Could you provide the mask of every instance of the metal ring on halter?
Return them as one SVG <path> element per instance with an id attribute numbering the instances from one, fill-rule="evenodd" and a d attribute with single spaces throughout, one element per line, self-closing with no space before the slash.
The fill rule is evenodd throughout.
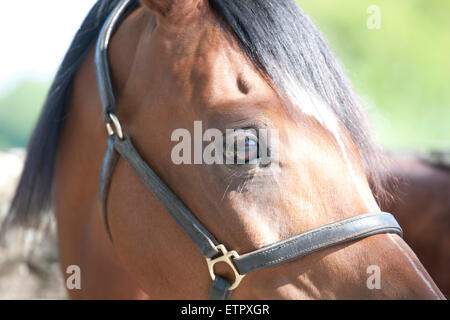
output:
<path id="1" fill-rule="evenodd" d="M 210 259 L 212 258 L 206 258 L 207 263 L 209 272 L 212 279 L 214 281 L 216 277 L 214 270 L 214 266 L 216 263 L 223 262 L 227 264 L 231 268 L 234 273 L 235 279 L 232 285 L 227 290 L 232 290 L 236 289 L 239 285 L 241 281 L 246 275 L 241 275 L 232 261 L 232 259 L 239 258 L 239 254 L 235 251 L 228 251 L 225 246 L 221 244 L 215 247 L 220 251 L 222 255 L 216 258 Z"/>
<path id="2" fill-rule="evenodd" d="M 112 122 L 113 126 L 109 123 L 106 124 L 106 127 L 109 135 L 112 136 L 115 134 L 117 134 L 118 138 L 122 140 L 123 140 L 124 137 L 121 125 L 116 115 L 112 113 L 109 113 L 109 116 Z M 113 128 L 114 125 L 114 130 Z"/>

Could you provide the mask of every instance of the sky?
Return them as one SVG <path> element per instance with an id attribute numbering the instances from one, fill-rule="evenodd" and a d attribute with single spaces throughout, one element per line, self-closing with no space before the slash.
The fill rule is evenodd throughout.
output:
<path id="1" fill-rule="evenodd" d="M 96 1 L 92 0 L 14 0 L 10 1 L 0 0 L 0 94 L 8 90 L 21 80 L 32 78 L 43 80 L 50 80 L 56 71 L 76 32 L 87 14 Z"/>

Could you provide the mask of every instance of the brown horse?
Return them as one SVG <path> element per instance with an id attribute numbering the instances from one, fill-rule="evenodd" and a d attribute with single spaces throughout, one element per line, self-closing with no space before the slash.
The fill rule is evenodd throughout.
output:
<path id="1" fill-rule="evenodd" d="M 370 141 L 362 109 L 345 75 L 317 29 L 293 1 L 245 0 L 136 0 L 111 41 L 109 57 L 114 90 L 117 98 L 117 115 L 142 157 L 219 241 L 240 253 L 246 253 L 319 226 L 363 213 L 380 211 L 368 183 L 381 187 L 378 151 Z M 119 159 L 111 184 L 108 203 L 108 223 L 114 245 L 109 240 L 102 218 L 98 187 L 107 136 L 100 111 L 102 106 L 96 83 L 94 44 L 107 17 L 120 1 L 99 0 L 83 23 L 59 71 L 30 144 L 25 168 L 10 211 L 9 222 L 37 222 L 41 212 L 53 204 L 57 216 L 61 267 L 64 275 L 68 266 L 77 265 L 81 268 L 81 289 L 68 291 L 72 299 L 108 298 L 203 299 L 207 297 L 211 281 L 205 261 L 193 243 L 154 195 L 150 193 L 132 168 L 123 159 Z M 439 299 L 444 297 L 408 245 L 396 234 L 384 233 L 331 247 L 277 267 L 256 271 L 247 275 L 235 292 L 235 299 Z M 278 130 L 278 161 L 268 165 L 205 164 L 177 165 L 172 161 L 172 133 L 180 127 L 192 131 L 194 121 L 202 121 L 204 128 L 232 129 L 267 128 Z M 229 266 L 217 265 L 215 273 L 229 279 Z M 369 286 L 372 270 L 378 270 L 379 287 Z"/>
<path id="2" fill-rule="evenodd" d="M 388 155 L 391 161 L 390 168 L 392 182 L 390 192 L 394 198 L 382 206 L 382 209 L 394 213 L 404 231 L 404 238 L 416 253 L 433 278 L 447 297 L 450 293 L 450 276 L 448 267 L 450 262 L 450 170 L 449 161 L 444 159 L 445 153 L 420 154 L 406 153 L 397 153 Z"/>

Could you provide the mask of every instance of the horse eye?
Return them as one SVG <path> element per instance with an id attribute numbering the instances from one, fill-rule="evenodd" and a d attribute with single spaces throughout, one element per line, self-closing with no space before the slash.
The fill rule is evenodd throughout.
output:
<path id="1" fill-rule="evenodd" d="M 258 137 L 250 131 L 245 130 L 241 130 L 227 136 L 225 140 L 224 153 L 225 160 L 227 164 L 235 164 L 239 165 L 250 164 L 257 164 L 259 157 L 259 146 Z"/>

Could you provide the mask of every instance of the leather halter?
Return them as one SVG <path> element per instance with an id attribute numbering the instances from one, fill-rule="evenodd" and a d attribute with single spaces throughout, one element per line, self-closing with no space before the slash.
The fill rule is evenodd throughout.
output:
<path id="1" fill-rule="evenodd" d="M 106 153 L 104 159 L 100 184 L 100 193 L 103 209 L 103 217 L 108 235 L 112 241 L 107 216 L 107 202 L 110 184 L 118 160 L 121 156 L 135 171 L 141 180 L 163 205 L 168 212 L 175 219 L 196 245 L 206 260 L 213 283 L 210 293 L 210 299 L 230 299 L 233 290 L 240 284 L 243 277 L 249 272 L 265 268 L 274 267 L 294 260 L 329 247 L 382 233 L 395 233 L 402 236 L 402 230 L 393 216 L 388 213 L 366 213 L 325 225 L 264 247 L 252 252 L 240 255 L 235 251 L 230 251 L 213 236 L 184 204 L 156 174 L 145 162 L 133 145 L 130 137 L 125 134 L 115 113 L 116 106 L 114 93 L 109 70 L 108 50 L 110 39 L 118 26 L 129 11 L 139 6 L 139 2 L 134 0 L 122 0 L 113 11 L 103 27 L 98 40 L 95 57 L 98 85 L 103 108 L 103 112 L 109 135 Z M 214 265 L 219 262 L 225 262 L 233 271 L 236 277 L 232 282 L 215 274 Z"/>

